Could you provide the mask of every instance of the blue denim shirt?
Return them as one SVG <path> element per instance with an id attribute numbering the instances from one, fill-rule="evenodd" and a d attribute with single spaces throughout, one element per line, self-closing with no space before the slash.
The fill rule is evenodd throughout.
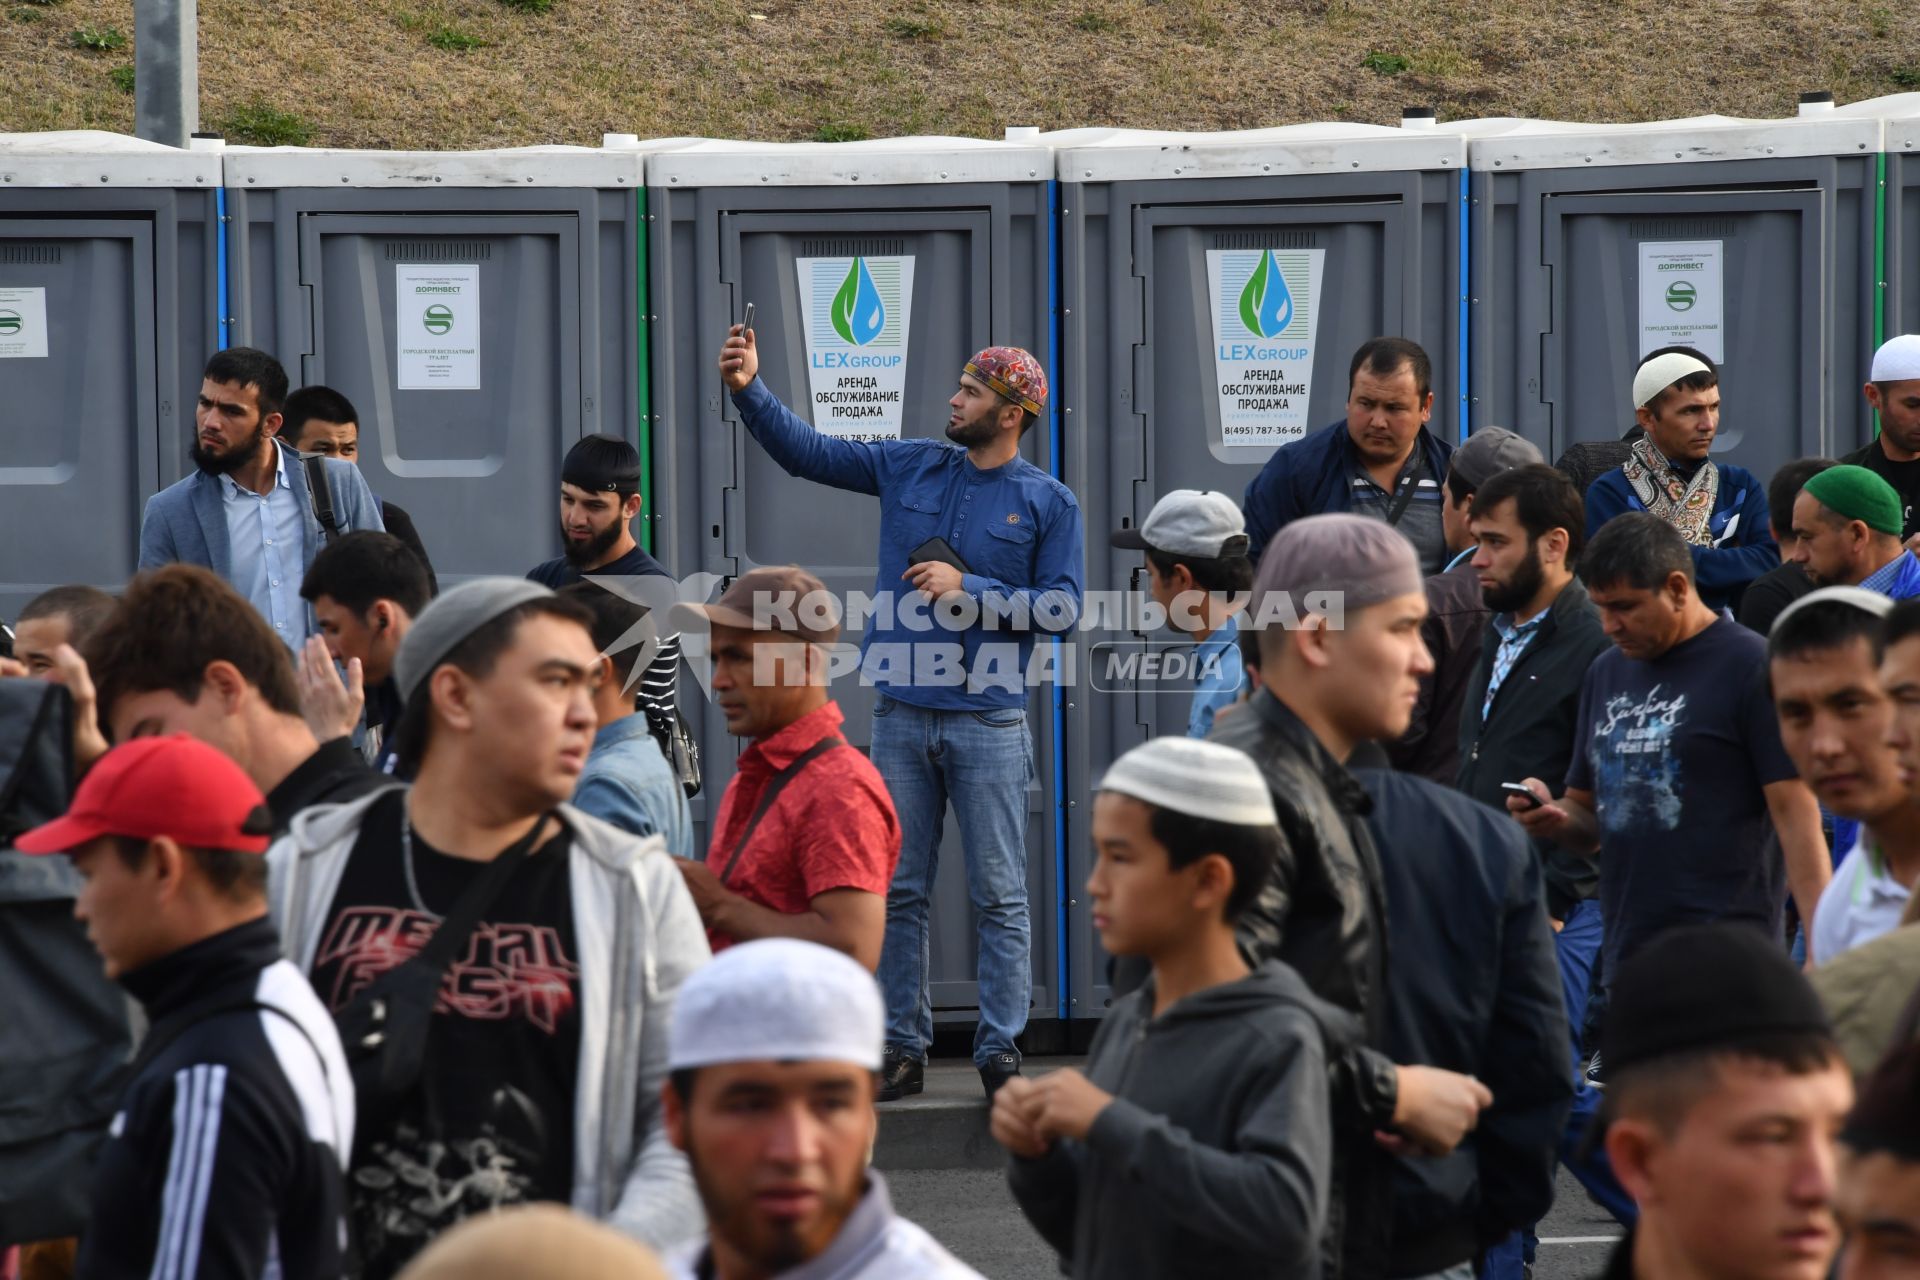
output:
<path id="1" fill-rule="evenodd" d="M 254 605 L 284 643 L 297 652 L 307 639 L 307 608 L 299 593 L 304 573 L 304 515 L 287 475 L 288 453 L 283 447 L 274 449 L 278 462 L 273 489 L 265 496 L 241 487 L 230 474 L 220 476 L 220 490 L 230 546 L 232 585 Z"/>
<path id="2" fill-rule="evenodd" d="M 875 596 L 895 606 L 875 609 L 868 618 L 862 645 L 863 676 L 902 702 L 933 710 L 979 710 L 1024 706 L 1029 692 L 1026 681 L 1036 635 L 1069 633 L 1077 623 L 1084 581 L 1083 522 L 1076 498 L 1066 486 L 1020 456 L 990 471 L 974 467 L 965 449 L 947 442 L 921 439 L 853 442 L 822 434 L 796 416 L 757 379 L 733 397 L 748 431 L 788 474 L 880 498 L 881 524 Z M 936 535 L 944 537 L 971 571 L 962 576 L 962 589 L 977 616 L 965 629 L 949 630 L 934 619 L 924 598 L 902 576 L 910 564 L 909 552 Z"/>
<path id="3" fill-rule="evenodd" d="M 1205 738 L 1210 730 L 1217 712 L 1237 699 L 1245 683 L 1243 658 L 1238 641 L 1238 614 L 1230 617 L 1205 640 L 1195 644 L 1195 655 L 1200 673 L 1192 699 L 1187 734 L 1188 738 Z"/>
<path id="4" fill-rule="evenodd" d="M 585 813 L 639 836 L 661 835 L 671 856 L 694 858 L 692 824 L 686 797 L 671 767 L 651 733 L 645 715 L 637 713 L 601 727 L 596 734 L 592 750 L 576 786 L 573 805 Z"/>

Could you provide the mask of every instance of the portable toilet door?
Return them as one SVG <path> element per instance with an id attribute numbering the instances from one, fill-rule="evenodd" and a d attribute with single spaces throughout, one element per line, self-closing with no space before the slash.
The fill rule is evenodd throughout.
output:
<path id="1" fill-rule="evenodd" d="M 233 148 L 225 154 L 233 234 L 234 343 L 265 348 L 286 366 L 294 386 L 324 384 L 345 394 L 361 416 L 360 466 L 374 493 L 410 513 L 443 587 L 475 575 L 518 575 L 560 553 L 558 480 L 565 451 L 586 433 L 609 433 L 638 444 L 645 339 L 638 307 L 643 156 L 639 150 L 542 147 L 486 152 L 410 153 Z"/>
<path id="2" fill-rule="evenodd" d="M 1194 679 L 1192 643 L 1164 628 L 1147 631 L 1138 606 L 1147 592 L 1143 552 L 1111 549 L 1110 533 L 1142 523 L 1160 495 L 1181 488 L 1219 491 L 1237 502 L 1278 447 L 1345 419 L 1350 359 L 1365 341 L 1384 334 L 1414 339 L 1430 356 L 1435 397 L 1429 428 L 1451 443 L 1461 427 L 1464 142 L 1420 129 L 1316 123 L 1240 133 L 1190 134 L 1086 129 L 1042 136 L 1054 149 L 1061 188 L 1065 473 L 1086 512 L 1088 592 L 1131 593 L 1130 611 L 1081 636 L 1080 681 L 1068 735 L 1073 814 L 1091 816 L 1092 784 L 1115 756 L 1152 736 L 1186 734 Z M 1073 928 L 1074 1001 L 1081 1016 L 1099 1016 L 1109 1002 L 1105 958 L 1083 906 Z M 1077 887 L 1088 874 L 1092 849 L 1083 825 L 1070 845 L 1069 876 Z"/>
<path id="3" fill-rule="evenodd" d="M 1880 184 L 1882 202 L 1876 238 L 1877 250 L 1871 284 L 1879 298 L 1875 343 L 1900 334 L 1920 333 L 1920 91 L 1857 102 L 1836 110 L 1835 115 L 1880 120 L 1883 127 Z M 1853 381 L 1863 384 L 1867 371 L 1864 367 Z"/>
<path id="4" fill-rule="evenodd" d="M 0 135 L 0 615 L 11 620 L 25 602 L 49 587 L 77 582 L 117 590 L 137 566 L 139 528 L 145 499 L 184 474 L 201 367 L 215 343 L 219 157 L 98 131 Z"/>
<path id="5" fill-rule="evenodd" d="M 1695 346 L 1721 366 L 1722 417 L 1713 456 L 1748 469 L 1764 482 L 1781 463 L 1799 456 L 1840 455 L 1864 444 L 1871 428 L 1858 387 L 1871 339 L 1871 306 L 1862 291 L 1871 272 L 1879 122 L 1838 116 L 1815 111 L 1797 119 L 1753 121 L 1715 116 L 1616 126 L 1497 120 L 1442 126 L 1468 136 L 1472 175 L 1472 424 L 1510 426 L 1555 460 L 1574 442 L 1616 440 L 1634 424 L 1631 379 L 1644 353 L 1667 345 Z"/>
<path id="6" fill-rule="evenodd" d="M 657 150 L 648 157 L 649 277 L 655 328 L 654 469 L 663 494 L 659 551 L 700 599 L 756 565 L 799 563 L 817 575 L 838 600 L 875 593 L 881 513 L 875 498 L 790 477 L 745 433 L 716 364 L 729 330 L 753 304 L 761 380 L 815 429 L 855 438 L 944 439 L 949 400 L 969 356 L 992 343 L 1025 347 L 1056 377 L 1050 337 L 1050 154 L 1042 147 L 966 139 L 910 138 L 841 144 L 764 144 L 707 140 Z M 1041 687 L 1028 700 L 1036 771 L 1027 791 L 1034 1020 L 1060 1016 L 1057 848 L 1055 688 Z M 958 828 L 950 817 L 942 840 L 932 911 L 931 996 L 939 1021 L 972 1021 L 977 1015 L 977 946 Z M 694 807 L 702 847 L 739 745 L 711 705 L 699 724 L 708 786 Z M 850 672 L 832 682 L 850 744 L 869 747 L 875 691 Z M 1051 424 L 1044 419 L 1028 431 L 1022 454 L 1044 470 L 1055 466 Z M 836 315 L 833 302 L 845 289 L 861 303 Z"/>

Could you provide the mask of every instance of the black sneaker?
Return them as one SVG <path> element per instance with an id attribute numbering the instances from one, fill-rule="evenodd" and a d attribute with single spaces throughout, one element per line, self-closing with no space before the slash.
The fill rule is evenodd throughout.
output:
<path id="1" fill-rule="evenodd" d="M 1584 1074 L 1585 1083 L 1590 1087 L 1599 1090 L 1605 1090 L 1602 1059 L 1600 1054 L 1597 1050 L 1592 1056 L 1586 1066 Z"/>
<path id="2" fill-rule="evenodd" d="M 987 1098 L 991 1101 L 999 1089 L 1010 1079 L 1020 1075 L 1021 1060 L 1016 1053 L 1007 1052 L 992 1056 L 987 1062 L 978 1068 Z"/>
<path id="3" fill-rule="evenodd" d="M 906 1096 L 922 1094 L 924 1088 L 924 1060 L 912 1057 L 897 1046 L 884 1046 L 881 1073 L 881 1087 L 877 1097 L 880 1102 L 896 1101 Z"/>

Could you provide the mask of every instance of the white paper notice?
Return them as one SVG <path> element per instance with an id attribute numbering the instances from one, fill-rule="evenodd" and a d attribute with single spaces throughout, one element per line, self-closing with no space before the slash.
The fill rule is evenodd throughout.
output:
<path id="1" fill-rule="evenodd" d="M 46 290 L 42 287 L 0 287 L 0 358 L 43 358 L 49 356 L 46 312 Z"/>
<path id="2" fill-rule="evenodd" d="M 1224 445 L 1272 447 L 1303 438 L 1312 427 L 1308 419 L 1319 301 L 1325 250 L 1208 250 L 1207 259 L 1212 308 L 1217 392 Z"/>
<path id="3" fill-rule="evenodd" d="M 472 390 L 480 388 L 479 265 L 440 265 L 400 264 L 396 266 L 396 360 L 398 388 L 420 390 Z"/>
<path id="4" fill-rule="evenodd" d="M 1723 260 L 1723 241 L 1640 242 L 1639 277 L 1640 355 L 1662 347 L 1682 345 L 1698 349 L 1717 364 L 1725 360 Z"/>
<path id="5" fill-rule="evenodd" d="M 856 441 L 895 439 L 901 436 L 915 258 L 906 256 L 801 259 L 796 260 L 808 367 L 810 420 L 821 433 Z"/>

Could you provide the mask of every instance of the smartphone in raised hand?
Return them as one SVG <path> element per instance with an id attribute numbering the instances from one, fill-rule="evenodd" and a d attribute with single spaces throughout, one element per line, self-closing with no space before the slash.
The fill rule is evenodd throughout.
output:
<path id="1" fill-rule="evenodd" d="M 747 302 L 741 327 L 742 337 L 750 332 L 754 321 L 756 308 L 754 302 Z"/>

